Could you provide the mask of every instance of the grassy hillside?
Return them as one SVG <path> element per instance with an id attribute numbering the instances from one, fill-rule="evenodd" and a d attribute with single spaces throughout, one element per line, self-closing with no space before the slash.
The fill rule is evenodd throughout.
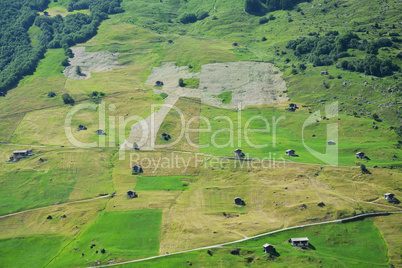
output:
<path id="1" fill-rule="evenodd" d="M 337 0 L 302 2 L 290 11 L 280 10 L 257 16 L 244 12 L 244 1 L 204 0 L 167 0 L 161 1 L 123 0 L 121 5 L 126 12 L 112 15 L 99 26 L 97 35 L 79 46 L 85 46 L 87 52 L 107 51 L 118 54 L 119 67 L 109 71 L 95 72 L 87 80 L 73 80 L 62 75 L 64 49 L 49 49 L 33 74 L 25 77 L 0 102 L 0 266 L 77 267 L 104 265 L 229 242 L 282 228 L 343 218 L 365 212 L 401 210 L 402 204 L 388 202 L 382 196 L 389 191 L 401 199 L 402 155 L 394 128 L 401 125 L 397 109 L 402 103 L 394 91 L 401 78 L 401 71 L 381 78 L 343 70 L 334 66 L 315 66 L 307 59 L 294 55 L 294 51 L 285 47 L 289 41 L 337 30 L 342 34 L 350 30 L 370 42 L 381 37 L 391 39 L 390 33 L 401 32 L 399 1 Z M 266 266 L 384 267 L 391 263 L 398 266 L 401 262 L 400 215 L 391 215 L 361 221 L 296 229 L 210 250 L 203 250 L 125 265 L 138 267 L 231 266 L 235 267 Z M 200 72 L 204 64 L 235 61 L 260 61 L 273 64 L 281 70 L 286 86 L 287 101 L 281 103 L 247 107 L 240 111 L 208 106 L 198 98 L 182 97 L 175 103 L 191 132 L 183 132 L 180 115 L 175 109 L 168 112 L 156 134 L 156 151 L 119 151 L 120 146 L 128 135 L 131 125 L 150 115 L 152 104 L 163 104 L 166 97 L 144 84 L 153 68 L 167 62 L 189 67 L 190 72 Z M 327 127 L 336 123 L 339 131 L 339 165 L 329 166 L 310 150 L 325 154 L 327 147 Z M 392 46 L 380 49 L 377 58 L 388 59 L 401 67 L 400 44 L 394 39 Z M 313 246 L 305 250 L 294 248 L 286 242 L 289 238 L 308 236 Z M 67 0 L 49 3 L 48 14 L 67 16 Z M 33 149 L 33 156 L 16 162 L 7 162 L 13 151 Z M 72 119 L 72 135 L 88 148 L 80 148 L 66 136 L 65 128 L 68 117 Z M 229 158 L 238 147 L 249 157 L 266 160 L 242 161 Z M 28 32 L 32 46 L 37 46 L 41 30 L 33 25 Z M 263 254 L 262 245 L 266 243 L 273 244 L 279 253 L 275 257 Z M 232 90 L 213 96 L 226 104 L 232 103 Z M 325 108 L 334 101 L 338 103 L 337 118 L 326 114 Z M 348 48 L 349 58 L 364 59 L 367 52 Z M 181 23 L 182 16 L 191 12 L 200 18 L 194 23 Z M 188 90 L 197 90 L 202 80 L 184 80 Z M 61 95 L 68 92 L 75 101 L 74 106 L 64 104 Z M 134 176 L 131 169 L 136 164 L 142 165 L 144 173 Z M 71 117 L 68 113 L 82 105 L 92 105 Z M 365 152 L 369 159 L 357 160 L 354 154 L 359 151 Z M 139 198 L 127 199 L 127 190 L 136 190 Z M 105 94 L 99 101 L 90 97 L 95 90 Z M 286 149 L 294 149 L 299 157 L 286 157 Z M 234 197 L 244 198 L 245 206 L 234 205 Z M 286 110 L 291 102 L 300 107 L 293 112 Z M 166 131 L 173 137 L 168 142 L 161 137 Z M 367 166 L 369 172 L 362 174 L 360 164 Z M 97 136 L 98 129 L 103 129 L 108 135 Z M 85 125 L 87 130 L 77 131 L 79 124 Z M 310 116 L 313 123 L 303 128 Z M 73 12 L 91 14 L 88 9 Z M 330 72 L 325 77 L 319 73 L 324 70 Z M 380 116 L 376 122 L 373 118 L 374 112 Z M 48 92 L 54 92 L 56 96 L 48 98 Z M 120 129 L 120 122 L 130 120 Z M 245 133 L 247 129 L 263 131 Z M 268 18 L 268 22 L 260 23 L 261 18 Z M 239 255 L 230 254 L 238 248 Z"/>
<path id="2" fill-rule="evenodd" d="M 218 248 L 197 251 L 159 258 L 158 259 L 124 265 L 123 267 L 151 267 L 160 266 L 169 267 L 200 266 L 214 266 L 221 265 L 235 267 L 279 267 L 299 265 L 311 267 L 318 267 L 322 266 L 331 267 L 387 267 L 388 261 L 385 244 L 379 231 L 370 219 L 362 221 L 338 224 L 333 224 L 317 227 L 310 227 L 291 230 L 264 236 L 244 242 L 236 243 Z M 306 249 L 302 249 L 291 246 L 288 240 L 295 237 L 308 237 L 311 246 Z M 266 243 L 272 244 L 276 250 L 276 254 L 264 254 L 262 245 Z"/>

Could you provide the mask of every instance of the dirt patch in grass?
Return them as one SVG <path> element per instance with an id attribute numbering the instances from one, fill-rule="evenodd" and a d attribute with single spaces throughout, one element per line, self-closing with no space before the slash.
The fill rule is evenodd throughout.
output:
<path id="1" fill-rule="evenodd" d="M 76 47 L 71 49 L 74 53 L 74 57 L 69 60 L 70 66 L 67 66 L 63 72 L 66 77 L 76 80 L 80 80 L 89 79 L 91 76 L 91 72 L 97 72 L 110 71 L 115 68 L 122 66 L 118 64 L 118 57 L 119 53 L 112 53 L 108 51 L 96 52 L 85 52 L 85 47 Z M 76 69 L 78 65 L 81 69 L 81 74 L 77 74 Z"/>
<path id="2" fill-rule="evenodd" d="M 187 97 L 200 98 L 202 103 L 219 107 L 234 109 L 238 108 L 243 109 L 247 106 L 252 105 L 273 104 L 288 100 L 284 92 L 286 89 L 286 82 L 281 78 L 282 73 L 273 65 L 269 63 L 253 62 L 239 62 L 217 63 L 202 65 L 202 69 L 200 73 L 190 73 L 187 66 L 179 67 L 174 63 L 170 62 L 158 67 L 154 67 L 146 82 L 147 85 L 154 86 L 157 81 L 162 81 L 164 85 L 161 91 L 165 93 L 182 97 Z M 183 88 L 178 85 L 178 78 L 189 79 L 199 78 L 200 79 L 198 88 Z M 232 92 L 232 98 L 230 102 L 226 102 L 216 96 L 230 91 Z"/>

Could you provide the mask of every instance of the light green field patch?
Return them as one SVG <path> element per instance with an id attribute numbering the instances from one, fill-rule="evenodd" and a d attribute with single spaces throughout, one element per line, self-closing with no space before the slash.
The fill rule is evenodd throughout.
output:
<path id="1" fill-rule="evenodd" d="M 182 191 L 187 189 L 189 184 L 187 179 L 191 179 L 191 177 L 185 176 L 172 176 L 152 177 L 148 177 L 139 176 L 137 179 L 137 183 L 135 187 L 135 191 L 163 191 L 161 190 L 168 191 Z"/>
<path id="2" fill-rule="evenodd" d="M 58 76 L 62 77 L 61 71 L 65 68 L 61 65 L 61 63 L 66 56 L 64 54 L 64 50 L 62 49 L 49 49 L 45 54 L 45 58 L 40 61 L 36 70 L 32 76 L 27 76 L 26 79 L 22 80 L 23 85 L 24 84 L 31 83 L 33 78 L 44 77 L 51 77 Z"/>
<path id="3" fill-rule="evenodd" d="M 33 24 L 29 29 L 28 32 L 29 36 L 31 40 L 31 43 L 32 47 L 36 47 L 38 44 L 38 37 L 41 33 L 41 28 Z"/>
<path id="4" fill-rule="evenodd" d="M 62 247 L 64 237 L 31 237 L 29 238 L 16 238 L 4 240 L 0 240 L 0 256 L 1 254 L 0 263 L 0 267 L 31 267 L 35 268 L 44 267 L 49 263 L 56 254 L 58 250 Z"/>
<path id="5" fill-rule="evenodd" d="M 186 88 L 197 88 L 199 87 L 200 79 L 198 78 L 192 78 L 188 79 L 184 79 L 184 83 Z"/>
<path id="6" fill-rule="evenodd" d="M 23 119 L 25 114 L 23 113 L 19 113 L 21 114 L 16 114 L 3 117 L 0 118 L 0 141 L 5 142 L 9 140 L 12 135 L 14 131 L 18 126 L 19 124 Z"/>
<path id="7" fill-rule="evenodd" d="M 0 214 L 6 214 L 26 209 L 50 205 L 56 202 L 61 202 L 67 200 L 74 187 L 76 179 L 71 173 L 65 170 L 55 170 L 47 173 L 32 171 L 19 171 L 7 172 L 0 180 L 1 187 L 0 188 Z"/>
<path id="8" fill-rule="evenodd" d="M 229 92 L 225 92 L 214 97 L 217 98 L 218 98 L 222 99 L 222 103 L 225 104 L 230 104 L 230 103 L 232 99 L 232 91 L 227 91 Z"/>
<path id="9" fill-rule="evenodd" d="M 111 259 L 122 260 L 140 258 L 156 255 L 159 253 L 159 245 L 160 227 L 162 215 L 162 210 L 137 210 L 133 211 L 106 212 L 96 220 L 97 221 L 88 228 L 60 253 L 60 255 L 49 265 L 52 267 L 81 266 L 88 266 L 97 261 L 101 261 L 102 264 Z M 100 253 L 103 248 L 105 253 Z M 82 253 L 85 257 L 81 258 Z M 92 244 L 96 245 L 91 248 Z"/>

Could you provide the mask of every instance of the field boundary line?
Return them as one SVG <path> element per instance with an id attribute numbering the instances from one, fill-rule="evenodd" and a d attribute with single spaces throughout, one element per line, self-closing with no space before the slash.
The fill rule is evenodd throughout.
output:
<path id="1" fill-rule="evenodd" d="M 210 246 L 203 247 L 187 250 L 176 252 L 164 255 L 159 255 L 146 258 L 128 261 L 117 263 L 95 266 L 90 266 L 87 268 L 104 267 L 108 267 L 138 262 L 161 258 L 173 255 L 177 255 L 190 252 L 207 249 L 215 248 L 236 243 L 242 242 L 253 239 L 268 235 L 273 234 L 284 231 L 289 230 L 312 226 L 328 224 L 333 223 L 341 223 L 367 217 L 374 216 L 388 215 L 391 214 L 402 213 L 402 209 L 398 211 L 372 212 L 364 213 L 346 218 L 309 224 L 294 226 L 276 230 L 264 233 L 250 237 L 234 241 L 219 244 Z"/>
<path id="2" fill-rule="evenodd" d="M 73 204 L 78 203 L 87 202 L 100 199 L 109 197 L 110 199 L 111 197 L 112 196 L 108 194 L 108 195 L 96 197 L 94 198 L 80 200 L 63 203 L 47 206 L 36 208 L 31 209 L 13 213 L 9 214 L 1 215 L 0 218 L 1 219 L 13 216 L 24 213 L 49 208 L 56 207 L 60 206 Z M 116 194 L 115 196 L 119 195 L 123 195 L 125 193 L 120 193 L 122 194 Z"/>

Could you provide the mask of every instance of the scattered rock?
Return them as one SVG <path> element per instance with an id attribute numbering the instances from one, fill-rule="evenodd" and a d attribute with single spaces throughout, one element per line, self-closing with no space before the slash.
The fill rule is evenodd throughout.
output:
<path id="1" fill-rule="evenodd" d="M 324 207 L 326 205 L 322 202 L 321 202 L 317 204 L 317 206 L 322 207 Z"/>
<path id="2" fill-rule="evenodd" d="M 49 220 L 53 219 L 51 215 L 50 215 L 46 218 Z"/>

